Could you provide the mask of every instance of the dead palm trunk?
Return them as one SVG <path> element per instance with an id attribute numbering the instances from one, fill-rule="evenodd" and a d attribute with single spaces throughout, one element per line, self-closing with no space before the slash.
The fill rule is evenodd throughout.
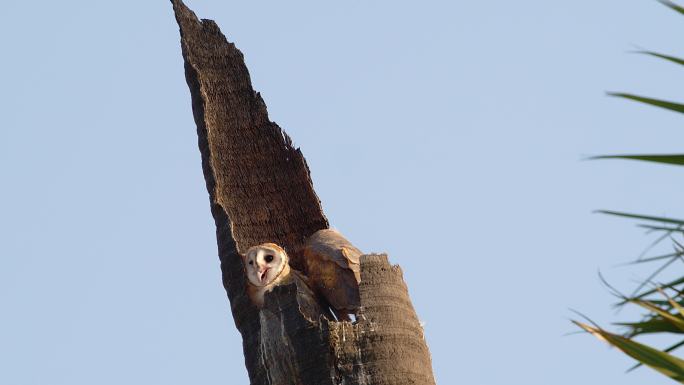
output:
<path id="1" fill-rule="evenodd" d="M 190 89 L 202 160 L 202 166 L 217 231 L 218 250 L 224 286 L 229 298 L 235 323 L 242 336 L 245 361 L 252 385 L 331 385 L 335 384 L 362 385 L 434 384 L 430 356 L 419 321 L 413 308 L 399 267 L 390 265 L 385 255 L 362 256 L 360 293 L 363 311 L 356 324 L 332 321 L 325 317 L 315 299 L 307 298 L 295 285 L 279 287 L 267 296 L 265 308 L 261 310 L 254 308 L 245 294 L 245 281 L 240 253 L 259 243 L 274 242 L 284 247 L 291 256 L 291 266 L 301 270 L 302 264 L 297 253 L 305 239 L 319 229 L 327 228 L 328 224 L 313 188 L 307 165 L 299 149 L 294 148 L 290 139 L 279 126 L 269 120 L 265 104 L 259 94 L 254 91 L 241 52 L 223 36 L 216 24 L 210 20 L 200 20 L 179 0 L 171 0 L 180 30 L 186 80 Z"/>

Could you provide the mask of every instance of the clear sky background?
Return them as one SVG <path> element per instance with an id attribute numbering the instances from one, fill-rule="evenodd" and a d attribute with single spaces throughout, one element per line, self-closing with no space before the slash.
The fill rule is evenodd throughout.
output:
<path id="1" fill-rule="evenodd" d="M 393 262 L 401 264 L 418 314 L 424 322 L 438 383 L 480 385 L 667 384 L 671 381 L 644 368 L 625 375 L 631 360 L 587 335 L 563 336 L 573 330 L 569 308 L 579 309 L 603 325 L 632 315 L 611 310 L 612 298 L 596 277 L 599 268 L 615 286 L 628 290 L 649 271 L 613 267 L 634 257 L 650 241 L 630 222 L 591 213 L 601 208 L 681 217 L 683 180 L 680 168 L 618 161 L 581 161 L 585 156 L 608 153 L 681 152 L 684 134 L 680 115 L 606 97 L 604 91 L 629 91 L 681 101 L 684 84 L 683 68 L 627 52 L 638 46 L 683 55 L 684 18 L 651 0 L 557 1 L 266 1 L 186 0 L 200 17 L 213 19 L 244 53 L 255 88 L 262 93 L 272 118 L 290 134 L 305 156 L 329 221 L 365 251 L 388 252 Z M 0 323 L 0 383 L 11 385 L 152 384 L 248 384 L 240 342 L 221 283 L 214 233 L 180 51 L 178 30 L 169 1 L 3 1 L 0 28 Z"/>

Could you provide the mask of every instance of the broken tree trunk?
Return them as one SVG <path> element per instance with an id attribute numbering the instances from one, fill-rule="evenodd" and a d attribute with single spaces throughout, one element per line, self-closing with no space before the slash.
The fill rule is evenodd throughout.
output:
<path id="1" fill-rule="evenodd" d="M 266 296 L 263 310 L 253 307 L 245 292 L 245 279 L 240 253 L 257 244 L 271 241 L 280 245 L 290 254 L 293 268 L 301 270 L 302 264 L 298 253 L 305 239 L 328 224 L 313 188 L 307 165 L 299 149 L 294 148 L 290 139 L 279 126 L 269 120 L 265 104 L 259 94 L 254 91 L 241 52 L 223 36 L 216 24 L 210 20 L 200 20 L 179 0 L 171 0 L 180 31 L 186 81 L 190 89 L 194 119 L 196 123 L 203 170 L 216 228 L 223 283 L 229 298 L 235 323 L 242 336 L 245 361 L 251 385 L 397 385 L 401 384 L 434 385 L 430 356 L 419 321 L 413 308 L 399 267 L 390 265 L 385 255 L 366 255 L 361 258 L 360 294 L 362 309 L 356 324 L 332 321 L 309 291 L 294 284 L 278 287 Z"/>

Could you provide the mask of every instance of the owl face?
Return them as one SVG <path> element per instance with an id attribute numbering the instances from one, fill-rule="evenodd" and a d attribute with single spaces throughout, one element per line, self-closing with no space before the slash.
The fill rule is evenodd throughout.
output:
<path id="1" fill-rule="evenodd" d="M 267 286 L 275 280 L 288 263 L 288 257 L 285 251 L 280 247 L 272 243 L 266 243 L 257 246 L 251 247 L 243 257 L 246 275 L 251 284 L 260 287 Z"/>

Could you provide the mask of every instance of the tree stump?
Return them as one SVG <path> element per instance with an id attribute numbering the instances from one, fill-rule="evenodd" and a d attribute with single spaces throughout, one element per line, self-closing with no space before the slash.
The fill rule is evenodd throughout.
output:
<path id="1" fill-rule="evenodd" d="M 264 309 L 256 309 L 245 294 L 245 278 L 240 254 L 252 246 L 267 242 L 277 243 L 289 253 L 293 269 L 302 270 L 299 252 L 305 239 L 317 231 L 329 227 L 314 189 L 306 161 L 287 135 L 278 125 L 270 121 L 264 101 L 252 87 L 250 77 L 241 52 L 227 40 L 213 20 L 200 20 L 179 0 L 171 0 L 180 31 L 186 81 L 189 87 L 206 185 L 215 222 L 222 277 L 236 325 L 242 336 L 245 361 L 251 385 L 434 385 L 430 356 L 419 321 L 412 305 L 399 267 L 390 265 L 385 255 L 365 255 L 361 257 L 361 275 L 360 292 L 362 309 L 355 323 L 334 321 L 306 288 L 294 284 L 278 287 L 266 295 Z"/>

